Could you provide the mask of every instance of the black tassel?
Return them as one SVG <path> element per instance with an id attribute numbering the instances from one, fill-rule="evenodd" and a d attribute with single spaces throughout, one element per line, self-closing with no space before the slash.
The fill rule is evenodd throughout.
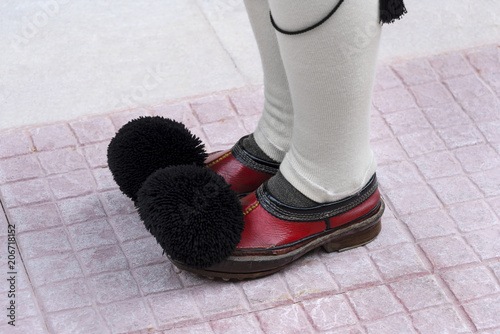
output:
<path id="1" fill-rule="evenodd" d="M 403 15 L 407 13 L 403 0 L 380 0 L 380 23 L 392 23 L 396 20 L 399 20 Z"/>

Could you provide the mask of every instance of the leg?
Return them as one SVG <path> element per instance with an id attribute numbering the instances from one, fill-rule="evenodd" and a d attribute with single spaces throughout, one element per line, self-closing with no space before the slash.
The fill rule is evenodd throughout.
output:
<path id="1" fill-rule="evenodd" d="M 378 0 L 349 0 L 343 2 L 333 16 L 320 26 L 308 32 L 297 35 L 277 34 L 280 49 L 290 88 L 294 109 L 294 124 L 292 144 L 280 168 L 284 178 L 303 194 L 316 202 L 324 203 L 342 199 L 359 191 L 369 180 L 375 172 L 376 165 L 369 143 L 369 114 L 380 33 Z M 283 30 L 299 30 L 318 22 L 338 4 L 340 0 L 315 0 L 306 2 L 301 0 L 269 0 L 275 22 Z"/>
<path id="2" fill-rule="evenodd" d="M 264 83 L 265 103 L 263 113 L 256 130 L 253 135 L 256 143 L 268 157 L 278 162 L 282 161 L 290 146 L 293 126 L 293 109 L 286 74 L 282 61 L 275 30 L 272 26 L 269 17 L 269 6 L 267 0 L 245 0 L 245 4 L 258 46 L 261 58 L 264 75 Z"/>
<path id="3" fill-rule="evenodd" d="M 217 187 L 214 181 L 200 174 L 206 170 L 188 172 L 183 187 L 165 186 L 166 182 L 157 175 L 150 177 L 139 193 L 139 206 L 141 216 L 159 241 L 182 252 L 167 251 L 172 261 L 177 267 L 203 275 L 228 279 L 241 279 L 261 277 L 274 273 L 319 246 L 328 252 L 347 250 L 373 241 L 380 231 L 384 204 L 379 192 L 375 172 L 376 165 L 369 144 L 369 112 L 376 57 L 380 33 L 378 0 L 310 0 L 269 0 L 275 21 L 284 30 L 299 30 L 319 21 L 341 2 L 338 11 L 328 20 L 316 28 L 299 35 L 278 34 L 278 42 L 294 108 L 292 143 L 280 167 L 281 172 L 262 184 L 257 190 L 237 202 L 242 208 L 234 208 L 234 200 L 220 200 L 224 186 Z M 172 236 L 172 228 L 163 228 L 166 223 L 181 227 L 181 236 L 176 241 Z M 219 244 L 237 244 L 235 249 L 229 247 L 219 250 Z M 182 204 L 184 216 L 175 213 L 180 209 L 178 203 Z M 232 237 L 242 230 L 240 239 Z M 219 208 L 231 209 L 218 214 Z M 213 222 L 221 225 L 212 230 Z M 263 119 L 270 114 L 266 110 Z M 190 228 L 185 229 L 188 220 Z"/>

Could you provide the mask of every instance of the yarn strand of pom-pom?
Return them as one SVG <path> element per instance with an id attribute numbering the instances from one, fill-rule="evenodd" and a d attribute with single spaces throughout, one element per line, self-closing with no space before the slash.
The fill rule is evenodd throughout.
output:
<path id="1" fill-rule="evenodd" d="M 407 13 L 407 10 L 404 4 L 404 0 L 379 0 L 380 22 L 385 24 L 396 22 L 394 21 L 401 19 L 403 15 Z"/>

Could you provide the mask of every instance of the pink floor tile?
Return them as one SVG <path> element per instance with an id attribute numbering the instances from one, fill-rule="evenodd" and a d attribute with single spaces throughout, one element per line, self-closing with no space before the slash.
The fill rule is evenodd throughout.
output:
<path id="1" fill-rule="evenodd" d="M 407 334 L 417 333 L 414 328 L 408 316 L 402 315 L 396 315 L 392 316 L 372 322 L 366 325 L 367 333 L 370 334 L 376 334 L 381 333 L 392 334 L 409 333 Z"/>
<path id="2" fill-rule="evenodd" d="M 190 325 L 182 327 L 178 327 L 173 329 L 162 332 L 164 334 L 214 334 L 213 330 L 212 329 L 208 323 L 202 323 L 204 324 Z"/>
<path id="3" fill-rule="evenodd" d="M 372 142 L 379 140 L 382 140 L 386 138 L 390 138 L 392 135 L 392 131 L 387 124 L 384 118 L 383 118 L 379 115 L 377 111 L 372 111 L 370 129 L 370 138 Z"/>
<path id="4" fill-rule="evenodd" d="M 30 133 L 37 151 L 45 151 L 72 146 L 76 146 L 77 142 L 76 137 L 67 124 L 57 124 L 31 129 Z"/>
<path id="5" fill-rule="evenodd" d="M 380 185 L 384 189 L 394 189 L 403 187 L 411 185 L 417 185 L 423 183 L 422 179 L 415 167 L 407 161 L 401 161 L 401 162 L 385 166 L 378 168 L 377 174 Z"/>
<path id="6" fill-rule="evenodd" d="M 380 91 L 398 87 L 403 86 L 401 81 L 390 67 L 386 66 L 380 66 L 377 68 L 376 77 L 374 91 L 378 92 Z"/>
<path id="7" fill-rule="evenodd" d="M 4 132 L 0 133 L 0 143 L 3 143 L 0 146 L 0 158 L 5 158 L 23 154 L 27 154 L 36 151 L 26 131 L 14 131 Z"/>
<path id="8" fill-rule="evenodd" d="M 402 135 L 398 138 L 401 144 L 409 156 L 413 158 L 419 155 L 426 154 L 438 151 L 444 150 L 445 146 L 442 140 L 433 132 L 425 131 L 427 132 L 421 132 L 409 134 Z"/>
<path id="9" fill-rule="evenodd" d="M 181 122 L 188 128 L 192 128 L 198 126 L 199 124 L 195 117 L 191 108 L 188 103 L 179 103 L 181 104 L 167 105 L 161 105 L 151 108 L 151 110 L 154 116 L 160 116 L 166 118 L 172 119 L 176 121 Z"/>
<path id="10" fill-rule="evenodd" d="M 77 334 L 93 334 L 110 333 L 109 329 L 105 325 L 102 319 L 98 315 L 97 311 L 92 308 L 83 308 L 51 314 L 47 316 L 49 327 L 53 333 L 64 334 L 69 332 Z"/>
<path id="11" fill-rule="evenodd" d="M 447 86 L 458 101 L 464 101 L 468 100 L 482 96 L 491 94 L 486 87 L 482 84 L 477 76 L 472 74 L 472 75 L 465 76 L 451 79 L 445 81 Z"/>
<path id="12" fill-rule="evenodd" d="M 116 130 L 118 130 L 124 125 L 130 121 L 142 117 L 152 116 L 151 115 L 147 110 L 143 109 L 137 109 L 139 110 L 134 110 L 112 114 L 110 116 L 112 122 L 115 127 Z"/>
<path id="13" fill-rule="evenodd" d="M 466 55 L 470 62 L 478 71 L 483 72 L 496 71 L 500 71 L 500 64 L 499 49 L 497 45 L 490 45 L 470 50 L 466 51 Z"/>
<path id="14" fill-rule="evenodd" d="M 336 293 L 339 289 L 335 281 L 331 278 L 322 262 L 314 256 L 307 256 L 296 263 L 296 265 L 290 267 L 283 271 L 284 278 L 292 294 L 294 301 L 298 301 L 311 298 L 315 296 Z"/>
<path id="15" fill-rule="evenodd" d="M 369 256 L 365 254 L 344 252 L 346 253 L 335 254 L 331 254 L 321 257 L 331 275 L 338 283 L 342 291 L 352 290 L 360 286 L 373 285 L 381 282 L 380 276 Z"/>
<path id="16" fill-rule="evenodd" d="M 341 295 L 334 295 L 326 297 L 312 300 L 302 301 L 302 306 L 310 318 L 315 329 L 321 331 L 328 331 L 336 328 L 350 325 L 354 325 L 357 323 L 357 319 L 345 296 Z"/>
<path id="17" fill-rule="evenodd" d="M 40 177 L 43 175 L 43 171 L 33 155 L 24 155 L 1 160 L 0 161 L 0 184 L 10 182 L 23 180 L 27 179 Z"/>
<path id="18" fill-rule="evenodd" d="M 91 277 L 90 284 L 96 298 L 97 304 L 105 304 L 140 296 L 139 288 L 130 271 L 129 270 L 115 272 L 105 273 Z"/>
<path id="19" fill-rule="evenodd" d="M 471 180 L 473 181 L 486 196 L 495 196 L 500 195 L 500 168 L 495 169 L 470 175 Z"/>
<path id="20" fill-rule="evenodd" d="M 19 233 L 30 231 L 48 229 L 62 225 L 62 221 L 58 213 L 56 205 L 53 203 L 47 203 L 45 204 L 19 207 L 8 210 L 8 216 L 12 222 L 24 222 L 18 225 L 16 231 Z"/>
<path id="21" fill-rule="evenodd" d="M 351 291 L 346 294 L 351 302 L 359 318 L 364 321 L 377 320 L 404 311 L 403 307 L 395 298 L 386 286 L 382 285 L 373 287 Z"/>
<path id="22" fill-rule="evenodd" d="M 500 262 L 497 262 L 495 263 L 490 266 L 497 278 L 500 280 Z"/>
<path id="23" fill-rule="evenodd" d="M 499 218 L 500 216 L 500 197 L 494 197 L 487 200 L 490 206 L 497 215 Z"/>
<path id="24" fill-rule="evenodd" d="M 437 152 L 422 156 L 415 159 L 413 161 L 426 179 L 432 179 L 442 177 L 455 176 L 453 175 L 461 174 L 462 170 L 461 166 L 452 153 L 447 151 L 443 152 Z"/>
<path id="25" fill-rule="evenodd" d="M 421 333 L 425 334 L 440 333 L 469 333 L 470 331 L 464 322 L 459 316 L 456 310 L 449 304 L 446 305 L 429 308 L 415 312 L 411 314 L 415 328 Z"/>
<path id="26" fill-rule="evenodd" d="M 458 149 L 454 151 L 456 158 L 461 162 L 462 166 L 467 173 L 473 173 L 483 171 L 500 167 L 500 155 L 488 145 L 476 145 L 474 146 L 466 147 Z"/>
<path id="27" fill-rule="evenodd" d="M 18 308 L 18 319 L 22 320 L 23 319 L 33 317 L 39 317 L 41 313 L 40 312 L 40 308 L 37 303 L 36 295 L 34 294 L 32 290 L 22 290 L 17 294 Z"/>
<path id="28" fill-rule="evenodd" d="M 108 168 L 98 168 L 91 171 L 94 177 L 96 184 L 96 190 L 99 192 L 118 188 L 117 184 L 116 184 L 110 171 Z"/>
<path id="29" fill-rule="evenodd" d="M 92 305 L 91 291 L 83 279 L 78 280 L 72 280 L 43 286 L 36 289 L 38 295 L 41 300 L 44 311 L 49 312 L 55 312 L 70 309 L 87 307 Z"/>
<path id="30" fill-rule="evenodd" d="M 474 324 L 478 330 L 483 330 L 498 327 L 498 314 L 500 314 L 500 294 L 495 296 L 489 297 L 465 304 L 464 308 L 467 313 L 471 318 Z"/>
<path id="31" fill-rule="evenodd" d="M 373 97 L 371 139 L 377 161 L 380 188 L 387 205 L 381 233 L 373 242 L 351 251 L 339 253 L 312 252 L 279 273 L 261 279 L 238 282 L 211 281 L 174 267 L 141 221 L 132 202 L 120 192 L 107 166 L 106 148 L 119 127 L 138 116 L 157 115 L 182 122 L 205 142 L 208 151 L 231 147 L 235 141 L 255 128 L 263 108 L 263 87 L 250 87 L 204 96 L 182 98 L 141 109 L 128 110 L 90 118 L 0 132 L 0 199 L 4 212 L 0 212 L 0 223 L 16 225 L 17 236 L 17 282 L 18 322 L 15 328 L 0 324 L 1 333 L 132 333 L 136 334 L 229 333 L 325 333 L 333 334 L 389 333 L 500 333 L 500 264 L 500 153 L 499 120 L 500 62 L 498 45 L 484 47 L 396 63 L 378 67 Z M 0 243 L 7 243 L 7 229 L 1 229 Z M 2 295 L 10 288 L 2 283 L 0 290 Z M 7 273 L 7 263 L 0 263 L 0 270 Z"/>
<path id="32" fill-rule="evenodd" d="M 10 325 L 5 325 L 0 327 L 0 332 L 4 333 L 15 334 L 22 334 L 29 333 L 38 334 L 47 333 L 47 328 L 42 317 L 30 317 L 16 322 L 16 326 L 14 327 Z"/>
<path id="33" fill-rule="evenodd" d="M 194 113 L 202 124 L 211 123 L 231 118 L 235 116 L 235 111 L 232 106 L 228 98 L 224 96 L 220 97 L 212 97 L 199 100 L 191 103 Z"/>
<path id="34" fill-rule="evenodd" d="M 100 197 L 102 201 L 104 207 L 108 214 L 112 216 L 120 214 L 131 214 L 137 211 L 132 200 L 126 196 L 118 189 L 114 190 L 103 192 Z"/>
<path id="35" fill-rule="evenodd" d="M 148 238 L 137 239 L 139 240 L 128 241 L 122 244 L 123 251 L 127 257 L 130 264 L 133 268 L 150 264 L 153 264 L 167 261 L 165 256 L 163 255 L 163 251 L 156 241 L 153 237 L 146 237 Z"/>
<path id="36" fill-rule="evenodd" d="M 113 333 L 125 333 L 140 330 L 151 331 L 157 328 L 150 309 L 147 306 L 142 300 L 131 300 L 116 303 L 100 307 L 100 313 Z"/>
<path id="37" fill-rule="evenodd" d="M 483 261 L 489 259 L 500 258 L 500 245 L 498 241 L 500 237 L 500 228 L 497 220 L 496 226 L 492 228 L 487 229 L 468 234 L 465 237 L 467 241 Z"/>
<path id="38" fill-rule="evenodd" d="M 424 116 L 420 110 L 416 108 L 412 108 L 407 110 L 388 114 L 384 114 L 383 118 L 384 117 L 393 132 L 396 136 L 409 133 L 423 131 L 431 129 L 431 126 Z"/>
<path id="39" fill-rule="evenodd" d="M 228 145 L 232 145 L 244 135 L 246 134 L 246 131 L 234 117 L 229 119 L 225 119 L 219 122 L 204 125 L 203 129 L 207 136 L 211 145 L 213 146 Z"/>
<path id="40" fill-rule="evenodd" d="M 201 315 L 191 295 L 186 291 L 173 291 L 153 296 L 149 298 L 149 304 L 152 310 L 152 312 L 158 324 L 162 328 L 169 328 L 190 325 L 201 320 Z"/>
<path id="41" fill-rule="evenodd" d="M 409 311 L 413 311 L 433 306 L 444 304 L 449 302 L 441 287 L 437 283 L 434 276 L 429 275 L 402 281 L 400 281 L 390 284 L 390 287 L 394 292 L 397 297 Z"/>
<path id="42" fill-rule="evenodd" d="M 201 312 L 202 315 L 207 319 L 218 319 L 237 315 L 247 313 L 248 309 L 242 293 L 236 284 L 228 283 L 213 282 L 212 284 L 208 284 L 203 286 L 197 287 L 192 291 L 193 298 Z"/>
<path id="43" fill-rule="evenodd" d="M 470 118 L 467 115 L 456 102 L 452 102 L 454 103 L 442 104 L 435 106 L 421 109 L 431 124 L 436 128 L 445 128 L 453 126 L 466 125 L 470 124 L 471 122 Z"/>
<path id="44" fill-rule="evenodd" d="M 82 267 L 87 274 L 90 275 L 108 271 L 114 271 L 128 269 L 129 265 L 127 259 L 118 245 L 113 245 L 109 246 L 102 246 L 102 247 L 86 249 L 78 252 L 79 257 L 82 264 Z"/>
<path id="45" fill-rule="evenodd" d="M 428 60 L 424 58 L 418 59 L 394 64 L 391 66 L 398 75 L 402 78 L 403 82 L 407 85 L 417 85 L 436 81 L 436 74 L 433 69 L 430 65 Z"/>
<path id="46" fill-rule="evenodd" d="M 250 305 L 253 310 L 260 310 L 293 303 L 292 297 L 288 291 L 285 283 L 280 275 L 273 275 L 262 279 L 245 282 L 241 285 Z"/>
<path id="47" fill-rule="evenodd" d="M 404 228 L 398 220 L 394 218 L 388 218 L 382 217 L 382 230 L 375 240 L 366 245 L 366 248 L 371 251 L 376 250 L 382 249 L 393 246 L 412 242 L 411 238 L 408 233 L 404 231 Z"/>
<path id="48" fill-rule="evenodd" d="M 84 148 L 84 154 L 86 159 L 88 163 L 91 168 L 103 167 L 107 167 L 107 148 L 109 144 L 106 140 L 106 142 L 99 143 L 86 145 Z"/>
<path id="49" fill-rule="evenodd" d="M 260 119 L 260 115 L 254 115 L 252 116 L 244 117 L 242 120 L 245 130 L 247 130 L 249 134 L 250 133 L 254 132 L 258 125 L 258 123 Z"/>
<path id="50" fill-rule="evenodd" d="M 487 72 L 481 73 L 481 77 L 485 80 L 496 94 L 498 96 L 500 96 L 500 71 L 496 72 Z"/>
<path id="51" fill-rule="evenodd" d="M 111 225 L 112 225 L 118 238 L 121 242 L 138 239 L 144 237 L 150 236 L 150 234 L 147 230 L 143 223 L 140 219 L 137 213 L 134 214 L 114 216 L 108 219 Z"/>
<path id="52" fill-rule="evenodd" d="M 63 228 L 56 228 L 40 231 L 30 232 L 22 234 L 17 239 L 22 248 L 23 258 L 27 259 L 37 257 L 41 257 L 64 253 L 72 250 L 67 233 Z"/>
<path id="53" fill-rule="evenodd" d="M 373 96 L 373 103 L 377 110 L 384 114 L 399 111 L 410 109 L 416 107 L 414 99 L 410 93 L 403 87 L 396 87 L 379 92 Z"/>
<path id="54" fill-rule="evenodd" d="M 75 250 L 79 251 L 85 249 L 94 248 L 107 245 L 115 244 L 117 241 L 113 230 L 107 220 L 97 220 L 83 223 L 75 224 L 68 227 L 69 234 L 72 240 Z"/>
<path id="55" fill-rule="evenodd" d="M 441 201 L 445 205 L 450 205 L 471 200 L 476 200 L 482 198 L 482 195 L 478 188 L 466 176 L 461 175 L 433 180 L 428 182 Z"/>
<path id="56" fill-rule="evenodd" d="M 446 79 L 461 76 L 469 75 L 473 74 L 473 70 L 472 70 L 462 54 L 458 53 L 451 53 L 453 54 L 438 55 L 430 58 L 429 60 L 431 65 L 435 71 L 439 74 L 442 79 Z"/>
<path id="57" fill-rule="evenodd" d="M 487 94 L 489 95 L 485 95 L 467 100 L 461 102 L 461 105 L 466 113 L 476 122 L 481 122 L 494 121 L 498 120 L 500 116 L 498 112 L 500 109 L 500 103 L 496 97 L 491 94 Z"/>
<path id="58" fill-rule="evenodd" d="M 134 270 L 134 275 L 144 295 L 147 295 L 155 293 L 159 293 L 182 288 L 181 282 L 180 281 L 176 274 L 172 264 L 168 263 L 162 263 L 138 268 Z"/>
<path id="59" fill-rule="evenodd" d="M 256 314 L 261 324 L 261 327 L 265 333 L 281 333 L 285 334 L 302 333 L 306 334 L 315 333 L 315 331 L 307 319 L 304 311 L 297 303 L 292 305 L 280 307 L 258 312 Z"/>
<path id="60" fill-rule="evenodd" d="M 493 276 L 486 267 L 473 267 L 467 269 L 453 270 L 446 272 L 441 275 L 451 290 L 459 301 L 463 302 L 495 294 L 500 292 L 500 287 Z"/>
<path id="61" fill-rule="evenodd" d="M 417 105 L 424 108 L 433 107 L 444 104 L 448 104 L 453 102 L 453 98 L 447 89 L 440 83 L 434 82 L 428 83 L 411 87 L 410 89 L 416 100 Z"/>
<path id="62" fill-rule="evenodd" d="M 437 132 L 444 142 L 449 149 L 454 149 L 461 148 L 467 146 L 482 144 L 484 143 L 483 137 L 476 127 L 476 126 L 470 124 L 468 125 L 461 125 L 438 130 Z"/>
<path id="63" fill-rule="evenodd" d="M 90 171 L 86 170 L 78 170 L 80 171 L 69 172 L 65 174 L 57 175 L 48 178 L 49 186 L 56 199 L 61 199 L 80 196 L 90 194 L 94 190 L 95 186 L 94 179 Z"/>
<path id="64" fill-rule="evenodd" d="M 494 121 L 492 122 L 480 123 L 479 122 L 478 127 L 480 130 L 484 135 L 489 142 L 496 143 L 500 142 L 500 121 Z"/>
<path id="65" fill-rule="evenodd" d="M 34 179 L 33 180 L 21 181 L 4 185 L 0 185 L 0 193 L 7 208 L 47 202 L 51 200 L 51 194 L 47 184 L 43 179 Z"/>
<path id="66" fill-rule="evenodd" d="M 83 155 L 81 151 L 73 148 L 63 148 L 58 150 L 43 152 L 38 153 L 37 156 L 40 162 L 42 167 L 47 175 L 64 173 L 75 170 L 87 168 Z"/>
<path id="67" fill-rule="evenodd" d="M 35 287 L 72 278 L 83 278 L 83 272 L 74 254 L 70 253 L 65 253 L 67 254 L 54 255 L 46 257 L 33 259 L 24 261 L 28 270 L 31 282 Z"/>
<path id="68" fill-rule="evenodd" d="M 427 240 L 420 242 L 420 245 L 434 266 L 434 267 L 439 269 L 452 267 L 463 264 L 470 264 L 479 262 L 470 247 L 464 242 L 462 238 L 455 236 L 450 236 L 437 239 Z"/>
<path id="69" fill-rule="evenodd" d="M 86 120 L 82 120 L 69 123 L 71 127 L 75 133 L 80 144 L 88 144 L 101 141 L 110 139 L 114 136 L 115 132 L 115 128 L 110 118 L 106 117 L 96 117 Z"/>
<path id="70" fill-rule="evenodd" d="M 498 220 L 488 205 L 483 201 L 468 201 L 470 202 L 455 205 L 449 208 L 448 211 L 450 215 L 454 220 L 458 227 L 463 232 L 467 232 L 484 228 L 492 227 L 498 224 Z"/>
<path id="71" fill-rule="evenodd" d="M 335 334 L 360 334 L 366 332 L 363 330 L 358 326 L 347 326 L 349 327 L 345 327 L 338 329 L 334 329 L 330 331 L 328 331 L 328 333 Z"/>
<path id="72" fill-rule="evenodd" d="M 257 319 L 254 314 L 250 314 L 245 316 L 239 316 L 218 320 L 211 323 L 212 328 L 214 333 L 219 334 L 224 334 L 228 333 L 241 334 L 254 333 L 258 334 L 263 332 Z"/>
<path id="73" fill-rule="evenodd" d="M 230 99 L 239 114 L 248 116 L 249 115 L 259 115 L 262 113 L 264 102 L 264 94 L 262 89 L 256 89 L 258 90 L 253 90 L 238 92 L 229 96 Z"/>
<path id="74" fill-rule="evenodd" d="M 413 214 L 417 212 L 432 209 L 436 209 L 441 207 L 441 205 L 436 197 L 431 190 L 424 186 L 409 186 L 386 191 L 385 194 L 395 208 L 397 213 L 401 215 Z"/>
<path id="75" fill-rule="evenodd" d="M 405 244 L 401 245 L 398 245 L 379 251 L 371 253 L 372 258 L 385 280 L 391 280 L 403 276 L 427 273 L 428 271 L 424 265 L 425 259 L 422 259 L 417 252 L 414 246 L 410 244 Z"/>
<path id="76" fill-rule="evenodd" d="M 86 196 L 62 200 L 57 202 L 64 223 L 69 225 L 77 223 L 106 217 L 106 214 L 98 197 L 94 194 Z"/>
<path id="77" fill-rule="evenodd" d="M 377 161 L 380 166 L 386 164 L 396 163 L 406 159 L 407 155 L 396 138 L 391 138 L 389 139 L 380 140 L 372 143 L 372 148 L 375 154 Z"/>

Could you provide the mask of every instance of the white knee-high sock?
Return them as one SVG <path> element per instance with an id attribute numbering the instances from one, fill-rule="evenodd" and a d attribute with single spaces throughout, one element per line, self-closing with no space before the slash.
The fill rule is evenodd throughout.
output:
<path id="1" fill-rule="evenodd" d="M 278 41 L 291 93 L 294 111 L 294 124 L 292 144 L 281 165 L 280 169 L 285 178 L 304 195 L 317 202 L 323 203 L 338 200 L 357 192 L 369 181 L 376 169 L 376 163 L 369 142 L 369 114 L 381 27 L 379 23 L 379 0 L 345 0 L 331 18 L 317 28 L 302 34 L 292 35 L 277 33 Z M 279 28 L 290 31 L 301 30 L 321 20 L 338 4 L 340 0 L 268 0 L 275 21 Z"/>
<path id="2" fill-rule="evenodd" d="M 270 21 L 268 0 L 245 0 L 245 4 L 258 46 L 261 57 L 264 75 L 264 84 L 265 102 L 264 109 L 257 128 L 254 133 L 254 138 L 258 146 L 271 158 L 276 161 L 281 162 L 289 149 L 291 142 L 293 127 L 293 111 L 291 98 L 285 70 L 282 61 L 275 30 L 272 26 Z"/>

